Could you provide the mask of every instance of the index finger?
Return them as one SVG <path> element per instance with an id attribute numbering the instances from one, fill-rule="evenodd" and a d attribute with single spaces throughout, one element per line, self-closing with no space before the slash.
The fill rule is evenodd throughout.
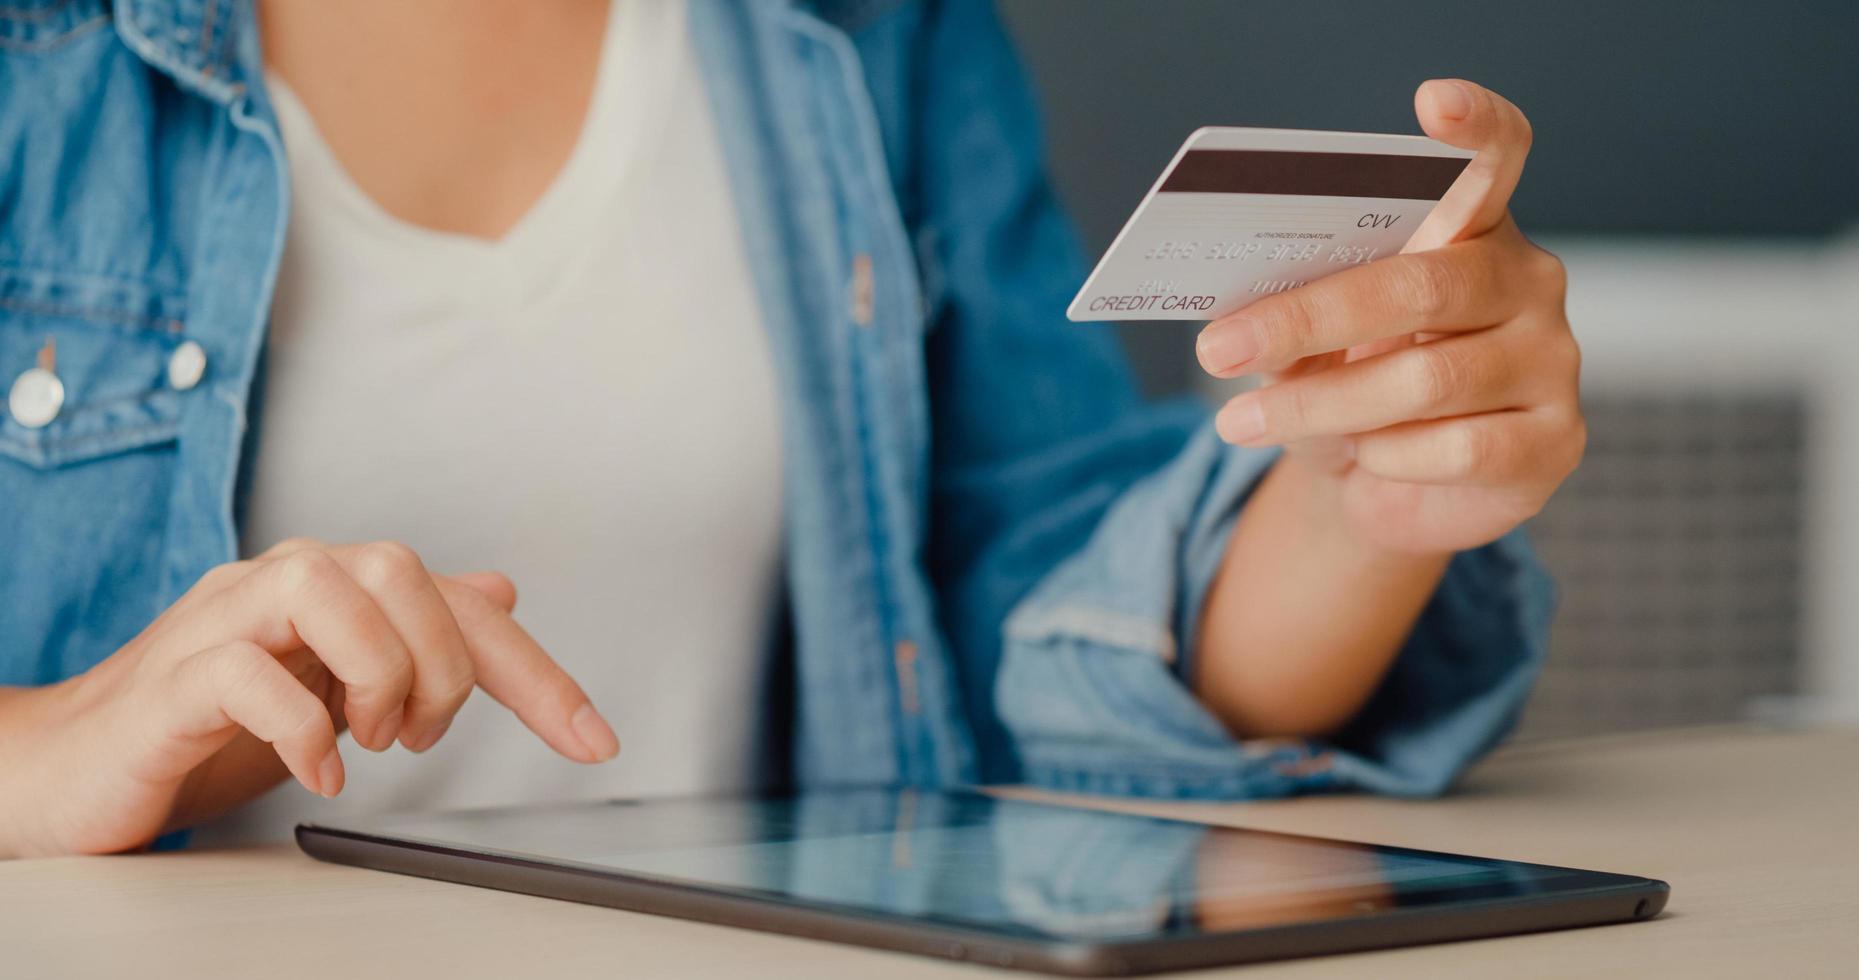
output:
<path id="1" fill-rule="evenodd" d="M 1519 181 L 1533 138 L 1529 121 L 1514 104 L 1486 88 L 1461 79 L 1434 79 L 1421 84 L 1415 95 L 1415 112 L 1425 132 L 1439 141 L 1477 153 L 1403 250 L 1422 251 L 1480 235 L 1500 225 L 1507 213 L 1509 201 Z"/>
<path id="2" fill-rule="evenodd" d="M 1515 312 L 1524 293 L 1514 287 L 1516 275 L 1500 241 L 1488 238 L 1421 253 L 1398 255 L 1336 273 L 1300 287 L 1269 296 L 1205 327 L 1196 346 L 1203 367 L 1216 377 L 1281 370 L 1303 358 L 1420 332 L 1453 332 L 1481 329 L 1506 319 Z"/>
<path id="3" fill-rule="evenodd" d="M 620 750 L 617 737 L 576 682 L 502 609 L 475 588 L 444 576 L 434 576 L 434 581 L 457 621 L 476 672 L 478 686 L 518 716 L 523 723 L 559 753 L 577 761 L 592 763 L 612 758 Z"/>

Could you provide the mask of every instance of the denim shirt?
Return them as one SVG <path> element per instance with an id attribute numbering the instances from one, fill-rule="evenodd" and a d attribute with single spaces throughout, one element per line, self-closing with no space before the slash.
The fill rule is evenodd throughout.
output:
<path id="1" fill-rule="evenodd" d="M 1067 323 L 1062 310 L 1082 277 L 1081 254 L 1043 176 L 1038 119 L 1007 39 L 986 2 L 691 0 L 692 35 L 704 67 L 782 392 L 791 777 L 797 782 L 941 785 L 1022 779 L 1071 790 L 1232 798 L 1351 787 L 1401 794 L 1436 793 L 1509 729 L 1543 654 L 1550 590 L 1518 535 L 1457 556 L 1384 682 L 1353 723 L 1327 741 L 1235 741 L 1184 684 L 1199 611 L 1239 509 L 1274 455 L 1220 444 L 1201 405 L 1144 405 L 1106 328 Z M 235 558 L 242 474 L 262 441 L 257 372 L 287 217 L 289 175 L 264 81 L 255 17 L 245 0 L 13 0 L 0 9 L 0 385 L 28 369 L 49 341 L 66 395 L 58 416 L 39 429 L 0 419 L 0 685 L 42 685 L 85 671 L 129 639 L 212 566 Z M 208 366 L 198 382 L 168 368 L 184 344 L 199 345 Z M 600 393 L 562 392 L 566 412 Z"/>

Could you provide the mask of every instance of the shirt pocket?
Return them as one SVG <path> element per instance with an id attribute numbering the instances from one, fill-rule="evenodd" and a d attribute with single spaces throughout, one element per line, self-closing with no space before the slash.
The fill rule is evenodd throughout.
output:
<path id="1" fill-rule="evenodd" d="M 0 53 L 35 53 L 49 50 L 74 39 L 106 30 L 110 24 L 110 11 L 104 0 L 6 0 L 0 3 Z"/>
<path id="2" fill-rule="evenodd" d="M 0 270 L 0 392 L 6 396 L 6 411 L 0 421 L 0 455 L 41 471 L 82 464 L 102 457 L 174 442 L 179 433 L 184 395 L 172 381 L 170 367 L 185 341 L 180 294 L 133 282 Z M 43 377 L 16 406 L 13 392 L 24 374 L 48 366 L 62 392 L 48 397 Z M 184 370 L 179 377 L 189 389 L 199 382 L 198 375 Z M 38 425 L 49 405 L 56 413 Z"/>

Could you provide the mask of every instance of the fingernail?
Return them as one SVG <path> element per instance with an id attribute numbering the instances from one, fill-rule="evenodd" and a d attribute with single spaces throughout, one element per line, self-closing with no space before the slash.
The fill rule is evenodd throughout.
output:
<path id="1" fill-rule="evenodd" d="M 618 754 L 619 742 L 613 730 L 591 704 L 584 703 L 571 717 L 571 726 L 595 761 L 604 761 Z"/>
<path id="2" fill-rule="evenodd" d="M 1228 374 L 1240 368 L 1257 357 L 1262 352 L 1258 332 L 1252 320 L 1243 317 L 1216 323 L 1203 330 L 1197 339 L 1196 348 L 1197 357 L 1206 371 L 1217 376 Z"/>
<path id="3" fill-rule="evenodd" d="M 1450 79 L 1434 79 L 1427 83 L 1430 94 L 1435 103 L 1436 108 L 1443 117 L 1452 120 L 1458 120 L 1466 118 L 1472 110 L 1472 99 L 1471 92 L 1464 83 Z"/>
<path id="4" fill-rule="evenodd" d="M 413 753 L 421 753 L 433 746 L 445 733 L 449 728 L 450 720 L 439 724 L 416 736 L 402 739 L 402 745 Z"/>
<path id="5" fill-rule="evenodd" d="M 342 789 L 344 777 L 344 769 L 338 750 L 332 747 L 320 762 L 318 770 L 319 794 L 326 798 L 334 798 Z"/>
<path id="6" fill-rule="evenodd" d="M 372 741 L 377 746 L 373 751 L 384 751 L 390 748 L 399 734 L 404 718 L 404 707 L 398 707 L 381 721 L 375 728 Z"/>
<path id="7" fill-rule="evenodd" d="M 1221 409 L 1216 418 L 1216 429 L 1220 436 L 1229 443 L 1245 444 L 1263 437 L 1267 431 L 1261 403 L 1256 396 L 1241 396 L 1234 399 Z"/>

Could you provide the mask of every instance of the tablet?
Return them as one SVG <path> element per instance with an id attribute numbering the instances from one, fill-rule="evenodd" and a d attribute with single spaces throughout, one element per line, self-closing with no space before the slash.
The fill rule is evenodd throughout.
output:
<path id="1" fill-rule="evenodd" d="M 1201 824 L 963 792 L 846 788 L 778 797 L 624 801 L 412 815 L 296 828 L 299 846 L 319 860 L 728 925 L 1025 969 L 1079 975 L 1131 974 L 1386 947 L 1650 918 L 1666 904 L 1668 885 L 1648 878 Z"/>

